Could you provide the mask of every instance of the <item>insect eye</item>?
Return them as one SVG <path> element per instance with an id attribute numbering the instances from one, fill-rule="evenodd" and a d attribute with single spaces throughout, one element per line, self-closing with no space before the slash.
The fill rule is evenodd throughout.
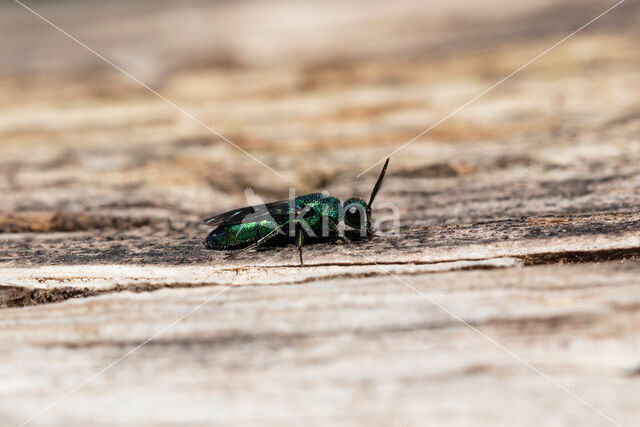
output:
<path id="1" fill-rule="evenodd" d="M 353 226 L 357 228 L 360 226 L 361 221 L 361 217 L 360 210 L 358 206 L 352 206 L 348 207 L 345 214 L 345 218 L 349 225 Z"/>

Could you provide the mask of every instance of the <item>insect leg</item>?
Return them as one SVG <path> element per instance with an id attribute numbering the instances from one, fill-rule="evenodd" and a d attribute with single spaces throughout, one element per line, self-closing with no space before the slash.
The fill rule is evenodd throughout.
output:
<path id="1" fill-rule="evenodd" d="M 304 266 L 302 254 L 302 248 L 304 241 L 304 235 L 303 231 L 302 226 L 297 225 L 296 230 L 296 237 L 297 247 L 299 252 L 300 264 L 302 266 Z"/>
<path id="2" fill-rule="evenodd" d="M 286 226 L 288 225 L 289 221 L 279 225 L 269 232 L 269 233 L 258 240 L 253 244 L 243 249 L 243 250 L 247 250 L 256 248 L 262 245 L 272 238 Z"/>
<path id="3" fill-rule="evenodd" d="M 346 237 L 343 232 L 341 232 L 337 224 L 335 223 L 330 219 L 328 219 L 329 225 L 332 230 L 337 234 L 339 238 L 347 242 L 351 242 L 351 240 Z"/>

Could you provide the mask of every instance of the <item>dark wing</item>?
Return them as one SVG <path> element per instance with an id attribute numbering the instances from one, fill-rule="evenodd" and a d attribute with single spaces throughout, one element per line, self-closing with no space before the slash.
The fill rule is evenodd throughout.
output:
<path id="1" fill-rule="evenodd" d="M 265 204 L 267 205 L 258 205 L 246 207 L 229 211 L 219 215 L 214 216 L 205 220 L 204 223 L 213 226 L 241 224 L 246 219 L 250 222 L 271 218 L 275 219 L 290 215 L 287 208 L 286 210 L 285 207 L 289 202 L 289 200 L 284 200 Z"/>

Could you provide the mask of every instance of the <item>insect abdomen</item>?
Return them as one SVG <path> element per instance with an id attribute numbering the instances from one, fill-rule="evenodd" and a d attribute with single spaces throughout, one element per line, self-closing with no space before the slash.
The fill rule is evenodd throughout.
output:
<path id="1" fill-rule="evenodd" d="M 210 232 L 205 241 L 207 248 L 212 249 L 229 249 L 247 246 L 255 242 L 265 236 L 277 226 L 276 221 L 266 220 L 253 222 L 219 227 Z"/>

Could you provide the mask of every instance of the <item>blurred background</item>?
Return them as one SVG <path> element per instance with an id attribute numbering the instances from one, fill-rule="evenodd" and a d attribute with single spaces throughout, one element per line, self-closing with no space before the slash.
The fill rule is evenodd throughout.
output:
<path id="1" fill-rule="evenodd" d="M 328 187 L 367 193 L 377 169 L 357 180 L 354 176 L 614 4 L 602 0 L 458 1 L 284 1 L 64 1 L 29 1 L 30 7 L 281 174 L 280 178 L 11 0 L 0 5 L 0 188 L 3 192 L 3 210 L 14 212 L 64 210 L 92 212 L 105 206 L 142 209 L 160 217 L 172 209 L 198 216 L 231 208 L 244 201 L 243 188 L 251 185 L 262 198 L 286 197 L 290 185 L 303 192 Z M 640 126 L 637 88 L 640 83 L 639 2 L 629 0 L 397 154 L 390 172 L 415 178 L 470 175 L 490 166 L 494 173 L 513 163 L 525 169 L 533 163 L 559 166 L 577 159 L 564 153 L 580 143 L 606 157 L 638 152 L 637 140 L 617 143 L 621 136 L 635 135 Z M 533 160 L 525 154 L 531 144 L 548 146 Z"/>
<path id="2" fill-rule="evenodd" d="M 250 186 L 265 200 L 286 197 L 291 185 L 301 192 L 328 188 L 342 196 L 367 195 L 380 166 L 357 180 L 356 175 L 614 4 L 603 0 L 457 1 L 295 1 L 291 0 L 219 1 L 28 1 L 27 5 L 281 174 L 276 175 L 13 1 L 0 4 L 0 183 L 3 211 L 13 214 L 0 225 L 6 231 L 66 226 L 51 224 L 51 211 L 98 215 L 106 209 L 124 219 L 132 216 L 197 218 L 245 204 L 243 188 Z M 564 167 L 595 168 L 599 165 L 581 163 L 580 151 L 596 152 L 605 169 L 607 156 L 632 159 L 640 150 L 636 136 L 640 125 L 637 89 L 640 85 L 639 2 L 629 0 L 394 156 L 390 175 L 413 179 L 470 178 L 487 171 L 494 175 L 511 166 L 518 180 L 542 171 L 560 173 Z"/>

